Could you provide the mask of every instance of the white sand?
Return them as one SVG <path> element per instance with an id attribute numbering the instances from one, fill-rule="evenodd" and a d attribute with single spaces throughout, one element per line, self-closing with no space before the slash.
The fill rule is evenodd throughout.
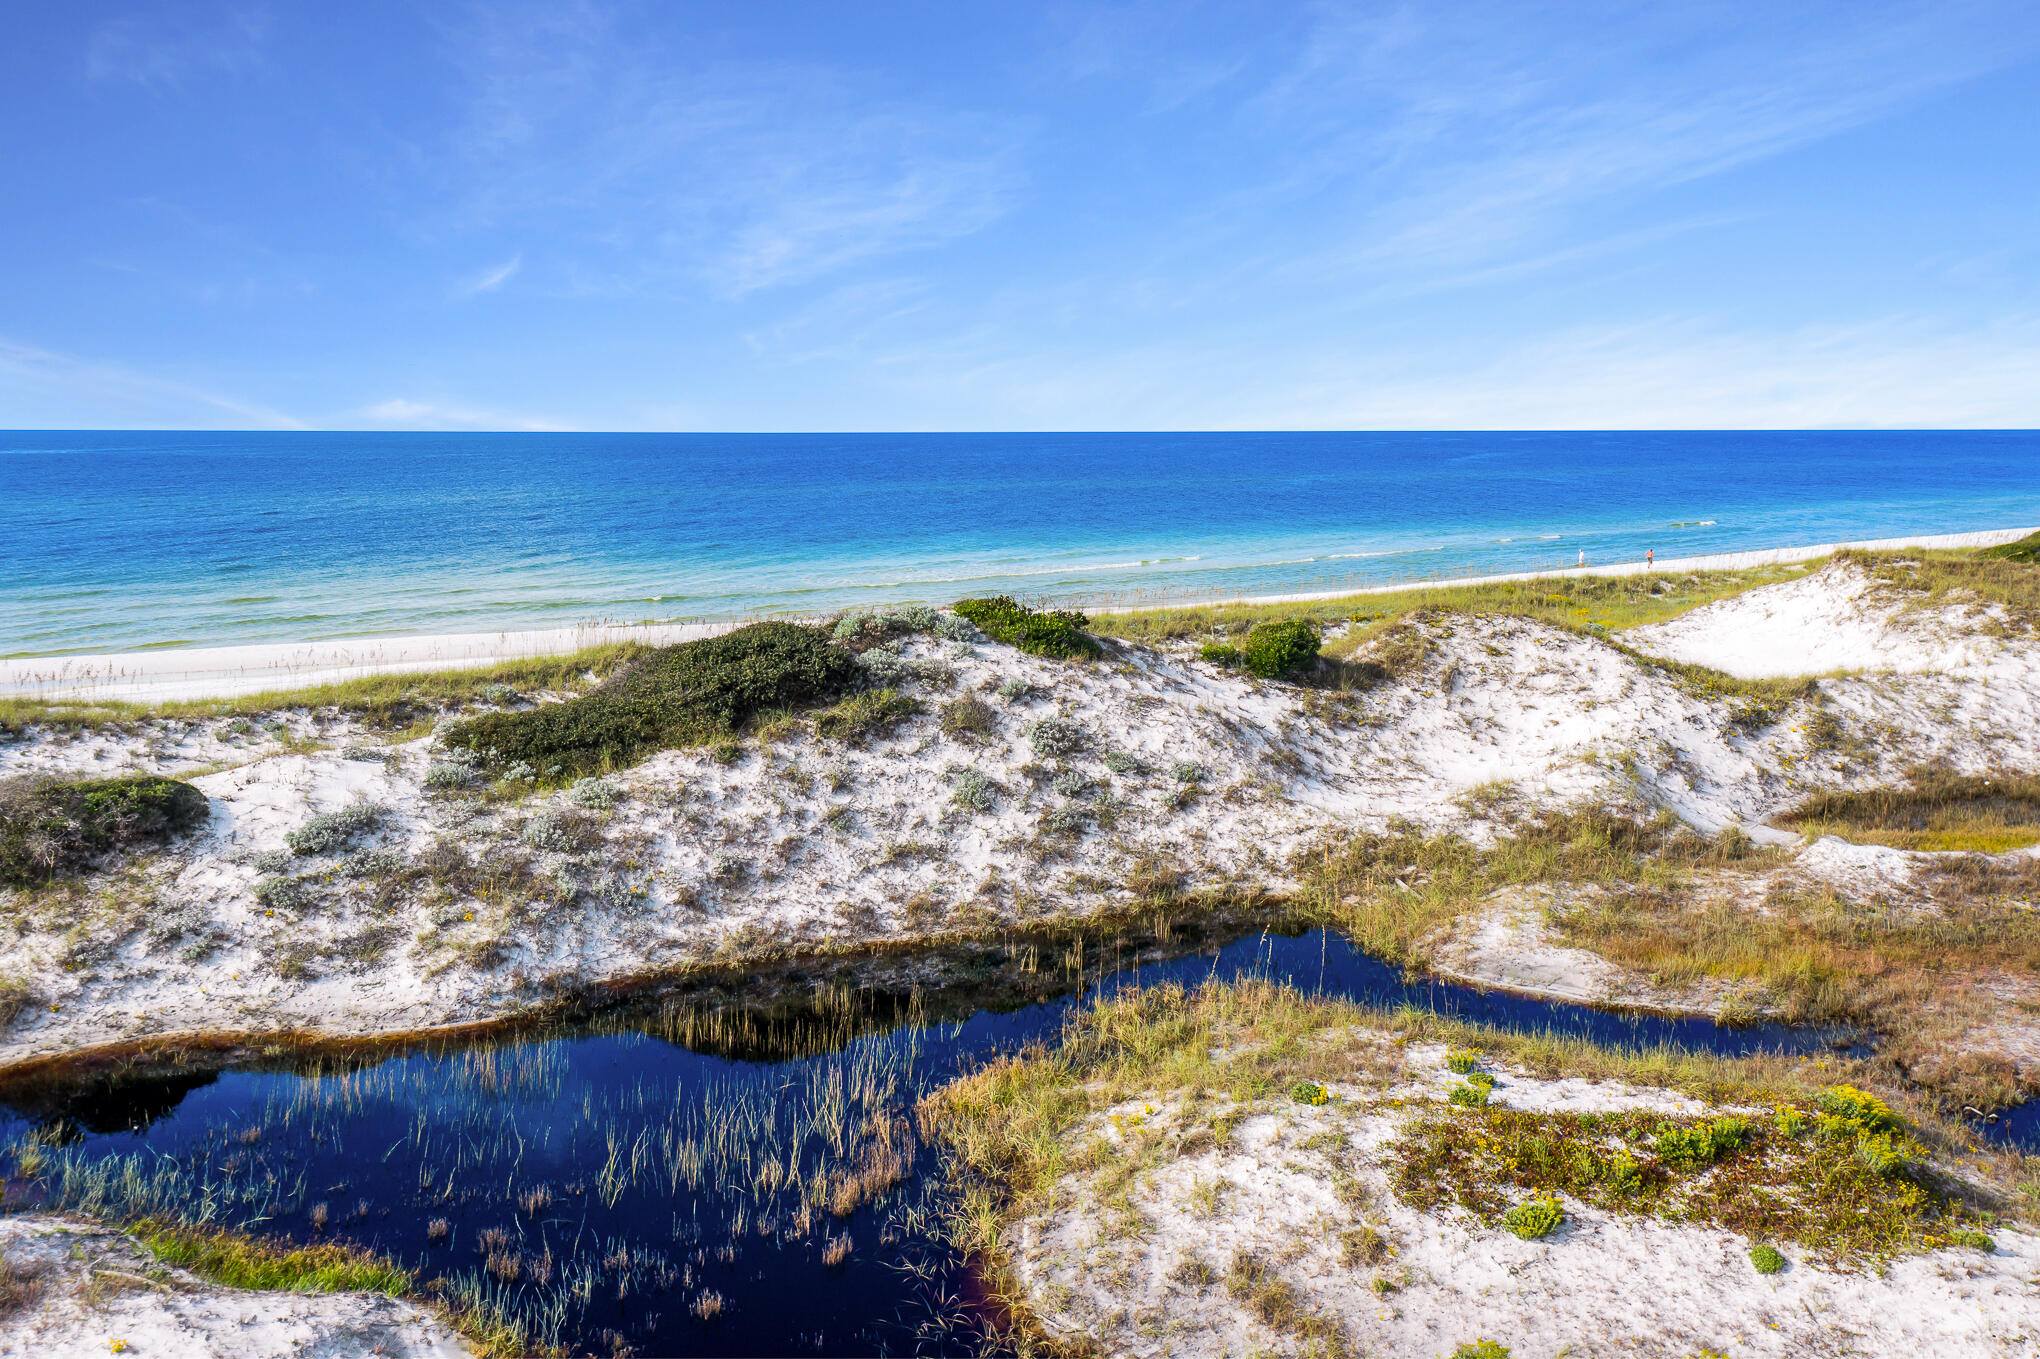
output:
<path id="1" fill-rule="evenodd" d="M 203 648 L 175 648 L 123 654 L 0 659 L 0 696 L 138 701 L 164 701 L 235 696 L 325 684 L 367 675 L 481 667 L 511 660 L 570 653 L 595 646 L 626 642 L 662 645 L 713 635 L 740 625 L 740 620 L 720 623 L 629 624 L 595 623 L 555 630 L 358 639 Z"/>
<path id="2" fill-rule="evenodd" d="M 1698 608 L 1664 623 L 1626 630 L 1623 640 L 1648 652 L 1746 677 L 1787 676 L 1846 671 L 1940 672 L 1988 677 L 1994 672 L 2019 673 L 2023 657 L 2007 654 L 2007 640 L 1991 627 L 2000 611 L 1974 603 L 1924 608 L 1857 568 L 1836 566 L 1794 581 L 1749 592 Z"/>
<path id="3" fill-rule="evenodd" d="M 2040 766 L 2040 658 L 2030 640 L 2010 644 L 1990 682 L 1934 673 L 1823 681 L 1830 709 L 1866 744 L 1856 763 L 1808 747 L 1803 703 L 1753 736 L 1734 729 L 1731 710 L 1603 643 L 1523 619 L 1434 619 L 1435 656 L 1406 683 L 1384 683 L 1342 714 L 1310 691 L 1244 680 L 1181 654 L 1130 648 L 1098 665 L 1067 666 L 985 643 L 958 657 L 945 642 L 912 641 L 908 656 L 954 667 L 954 689 L 915 685 L 930 710 L 863 749 L 800 735 L 724 767 L 700 751 L 666 751 L 614 779 L 625 795 L 615 811 L 596 813 L 598 845 L 553 858 L 529 845 L 526 823 L 561 797 L 468 808 L 423 788 L 426 742 L 392 750 L 390 764 L 345 758 L 354 727 L 280 714 L 280 733 L 327 743 L 311 753 L 282 753 L 269 733 L 220 723 L 155 723 L 74 739 L 45 730 L 0 749 L 0 775 L 39 771 L 192 773 L 213 806 L 209 826 L 72 905 L 24 908 L 0 969 L 33 985 L 38 1001 L 0 1036 L 0 1063 L 193 1030 L 386 1032 L 499 1017 L 552 992 L 776 948 L 811 950 L 922 938 L 962 921 L 983 927 L 1076 917 L 1131 898 L 1123 884 L 1145 859 L 1182 870 L 1187 886 L 1290 887 L 1288 859 L 1320 838 L 1403 818 L 1484 838 L 1492 833 L 1468 793 L 1504 791 L 1525 809 L 1603 803 L 1646 816 L 1665 806 L 1702 830 L 1763 820 L 1816 788 L 1892 781 L 1917 762 L 1941 757 L 1960 770 Z M 444 836 L 481 861 L 533 860 L 533 871 L 570 887 L 572 906 L 551 904 L 542 884 L 477 900 L 406 893 L 386 915 L 329 855 L 284 862 L 310 900 L 274 911 L 256 900 L 257 854 L 282 852 L 288 830 L 360 797 L 388 807 L 383 829 L 363 841 L 414 861 Z M 1533 922 L 1519 920 L 1450 962 L 1470 975 L 1564 995 L 1589 986 L 1642 1000 L 1634 985 L 1549 944 Z M 1087 745 L 1061 762 L 1090 785 L 1071 795 L 1050 786 L 1058 764 L 1032 749 L 1028 725 L 1053 715 L 1077 724 Z M 944 735 L 934 708 L 960 693 L 983 693 L 997 714 L 993 738 L 977 746 Z M 965 768 L 999 786 L 992 809 L 967 814 L 951 798 Z M 1084 824 L 1076 835 L 1042 837 L 1042 815 L 1068 804 Z M 1018 678 L 1035 691 L 1012 705 L 986 690 Z M 1177 763 L 1199 767 L 1194 796 L 1178 803 Z M 1110 771 L 1106 751 L 1138 756 L 1143 771 Z M 1834 875 L 1856 884 L 1860 865 L 1835 860 Z M 1118 805 L 1111 825 L 1100 825 L 1105 791 Z"/>
<path id="4" fill-rule="evenodd" d="M 1173 1159 L 1136 1178 L 1128 1195 L 1137 1227 L 1070 1178 L 1053 1206 L 1023 1218 L 1006 1236 L 1017 1274 L 1049 1333 L 1119 1355 L 1197 1357 L 1298 1351 L 1298 1340 L 1272 1331 L 1218 1281 L 1202 1286 L 1175 1276 L 1183 1261 L 1200 1259 L 1222 1277 L 1236 1251 L 1256 1255 L 1302 1295 L 1306 1310 L 1341 1321 L 1357 1353 L 1436 1357 L 1479 1338 L 1501 1342 L 1519 1359 L 1595 1354 L 1779 1356 L 2033 1356 L 2040 1323 L 2040 1236 L 2000 1229 L 1991 1255 L 1965 1248 L 1901 1258 L 1882 1271 L 1842 1272 L 1815 1267 L 1787 1243 L 1788 1269 L 1766 1278 L 1748 1263 L 1749 1242 L 1719 1229 L 1621 1219 L 1565 1198 L 1566 1223 L 1544 1240 L 1523 1241 L 1450 1210 L 1426 1214 L 1397 1201 L 1378 1159 L 1401 1115 L 1352 1111 L 1338 1102 L 1319 1107 L 1281 1104 L 1239 1123 L 1231 1146 Z M 1666 1093 L 1576 1080 L 1542 1080 L 1503 1070 L 1494 1103 L 1541 1112 L 1648 1109 L 1697 1115 L 1705 1106 Z M 1134 1115 L 1168 1128 L 1178 1112 L 1168 1104 L 1135 1101 L 1096 1116 L 1066 1138 L 1070 1146 L 1097 1135 L 1117 1144 Z M 1381 1267 L 1350 1266 L 1340 1260 L 1340 1232 L 1364 1220 L 1379 1229 L 1396 1253 Z M 1436 1047 L 1410 1048 L 1411 1079 L 1392 1094 L 1437 1101 L 1449 1080 Z M 1338 1192 L 1339 1173 L 1351 1173 L 1367 1191 L 1364 1208 Z M 1350 1097 L 1370 1092 L 1327 1075 L 1333 1093 Z M 1199 1204 L 1198 1187 L 1217 1188 L 1215 1211 Z M 1396 1286 L 1377 1294 L 1376 1277 Z"/>
<path id="5" fill-rule="evenodd" d="M 96 1359 L 118 1352 L 144 1359 L 361 1359 L 372 1354 L 397 1359 L 468 1359 L 474 1352 L 441 1318 L 413 1303 L 377 1294 L 294 1293 L 240 1290 L 211 1284 L 182 1269 L 165 1266 L 123 1234 L 82 1220 L 41 1215 L 0 1217 L 0 1255 L 17 1280 L 27 1277 L 37 1296 L 0 1326 L 0 1356 L 39 1359 Z"/>
<path id="6" fill-rule="evenodd" d="M 203 648 L 175 648 L 135 653 L 0 659 L 0 696 L 146 702 L 234 696 L 333 682 L 367 674 L 477 667 L 509 660 L 570 653 L 590 646 L 628 641 L 657 645 L 717 634 L 749 620 L 650 624 L 587 623 L 571 629 L 320 641 Z M 1970 533 L 1906 537 L 1662 560 L 1656 571 L 1729 570 L 1818 559 L 1843 549 L 1952 548 L 1990 546 L 2013 541 L 2040 530 L 2021 528 Z M 1252 604 L 1308 601 L 1406 590 L 1531 579 L 1642 574 L 1647 569 L 1641 561 L 1550 571 L 1461 578 L 1305 594 L 1259 596 L 1202 602 Z M 1130 612 L 1153 605 L 1100 607 L 1093 612 Z"/>

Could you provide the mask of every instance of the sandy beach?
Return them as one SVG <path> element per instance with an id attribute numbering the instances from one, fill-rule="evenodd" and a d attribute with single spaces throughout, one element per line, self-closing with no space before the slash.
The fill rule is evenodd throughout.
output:
<path id="1" fill-rule="evenodd" d="M 180 648 L 105 655 L 0 658 L 0 697 L 145 702 L 229 697 L 309 687 L 372 674 L 471 668 L 625 642 L 664 645 L 717 634 L 752 620 L 739 618 L 719 621 L 639 624 L 591 622 L 568 629 L 313 641 L 220 647 Z M 1978 532 L 1842 542 L 1673 559 L 1597 564 L 1557 570 L 1401 583 L 1324 592 L 1176 601 L 1179 606 L 1300 602 L 1509 581 L 1586 576 L 1622 577 L 1645 573 L 1732 570 L 1817 560 L 1841 550 L 1950 549 L 1984 547 L 2015 541 L 2036 531 L 2032 526 Z M 1131 612 L 1156 605 L 1093 607 L 1093 613 Z"/>

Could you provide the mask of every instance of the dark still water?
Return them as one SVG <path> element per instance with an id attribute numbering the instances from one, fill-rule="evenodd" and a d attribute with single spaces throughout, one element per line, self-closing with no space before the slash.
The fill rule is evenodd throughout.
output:
<path id="1" fill-rule="evenodd" d="M 1121 601 L 1299 592 L 1572 564 L 1687 555 L 2040 524 L 2040 433 L 2029 431 L 696 435 L 0 432 L 0 656 L 129 651 L 140 647 L 551 628 L 599 618 L 636 620 L 800 613 L 907 600 L 940 603 L 985 593 Z"/>
<path id="2" fill-rule="evenodd" d="M 8 1194 L 113 1211 L 170 1210 L 297 1241 L 341 1239 L 387 1253 L 461 1297 L 488 1302 L 522 1321 L 531 1339 L 600 1354 L 733 1355 L 975 1352 L 984 1340 L 967 1263 L 944 1244 L 938 1153 L 917 1140 L 910 1111 L 920 1093 L 987 1058 L 1054 1035 L 1075 1003 L 1117 987 L 1255 976 L 1382 1006 L 1413 1005 L 1511 1029 L 1547 1030 L 1625 1045 L 1674 1044 L 1732 1054 L 1827 1047 L 1831 1035 L 1776 1026 L 1742 1029 L 1530 1000 L 1406 977 L 1329 933 L 1257 934 L 1189 954 L 1117 944 L 1092 953 L 1081 985 L 1072 964 L 1059 996 L 1001 1010 L 974 998 L 821 992 L 795 1016 L 767 1019 L 674 1004 L 603 1018 L 599 1030 L 403 1056 L 321 1073 L 233 1070 L 78 1091 L 10 1107 L 0 1118 L 0 1147 L 34 1143 L 43 1189 L 16 1180 Z M 1017 955 L 985 953 L 981 973 L 994 979 Z"/>

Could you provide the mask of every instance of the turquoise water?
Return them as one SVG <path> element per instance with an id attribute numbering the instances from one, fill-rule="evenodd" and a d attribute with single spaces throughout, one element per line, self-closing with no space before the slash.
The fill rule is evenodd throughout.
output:
<path id="1" fill-rule="evenodd" d="M 986 591 L 1097 602 L 1310 591 L 1593 561 L 1675 556 L 1911 533 L 1954 532 L 2040 523 L 2040 432 L 808 435 L 795 436 L 266 433 L 0 433 L 0 655 L 79 653 L 163 646 L 560 627 L 591 619 L 659 620 L 811 612 L 884 601 L 945 601 Z"/>

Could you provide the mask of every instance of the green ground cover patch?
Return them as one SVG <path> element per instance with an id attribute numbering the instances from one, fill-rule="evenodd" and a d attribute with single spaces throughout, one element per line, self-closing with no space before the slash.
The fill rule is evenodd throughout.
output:
<path id="1" fill-rule="evenodd" d="M 2040 564 L 2040 532 L 2010 543 L 1979 550 L 1974 554 L 1979 560 L 2000 560 L 2028 564 Z"/>
<path id="2" fill-rule="evenodd" d="M 755 714 L 803 708 L 832 698 L 853 686 L 859 673 L 849 652 L 831 643 L 823 629 L 766 621 L 719 636 L 641 652 L 629 666 L 587 695 L 525 711 L 486 713 L 457 722 L 441 739 L 452 748 L 469 750 L 493 767 L 524 763 L 549 782 L 631 765 L 656 750 L 727 739 Z"/>
<path id="3" fill-rule="evenodd" d="M 208 812 L 206 797 L 189 783 L 151 775 L 91 780 L 72 780 L 27 776 L 0 782 L 0 883 L 27 885 L 45 882 L 58 873 L 78 869 L 105 852 L 163 839 L 201 824 Z"/>
<path id="4" fill-rule="evenodd" d="M 951 609 L 996 640 L 1033 654 L 1064 659 L 1086 659 L 1100 654 L 1098 643 L 1084 632 L 1090 621 L 1083 613 L 1067 610 L 1036 611 L 1006 596 L 958 600 Z"/>
<path id="5" fill-rule="evenodd" d="M 158 1258 L 221 1284 L 235 1288 L 304 1292 L 377 1292 L 400 1298 L 412 1292 L 412 1275 L 385 1257 L 334 1242 L 293 1248 L 219 1229 L 176 1224 L 161 1219 L 145 1219 L 131 1226 L 131 1235 Z"/>
<path id="6" fill-rule="evenodd" d="M 1319 655 L 1320 639 L 1317 627 L 1302 618 L 1256 623 L 1239 645 L 1211 644 L 1201 649 L 1204 659 L 1228 666 L 1238 666 L 1261 678 L 1279 678 L 1315 665 Z"/>
<path id="7" fill-rule="evenodd" d="M 1670 1117 L 1652 1112 L 1550 1113 L 1496 1107 L 1427 1109 L 1415 1114 L 1386 1152 L 1397 1197 L 1424 1211 L 1452 1204 L 1486 1224 L 1518 1230 L 1522 1195 L 1564 1195 L 1612 1213 L 1725 1228 L 1755 1241 L 1797 1242 L 1823 1262 L 1848 1263 L 1946 1247 L 1962 1228 L 1962 1210 L 1915 1175 L 1919 1149 L 1899 1131 L 1888 1107 L 1859 1090 L 1842 1087 L 1787 1106 L 1798 1118 Z"/>

